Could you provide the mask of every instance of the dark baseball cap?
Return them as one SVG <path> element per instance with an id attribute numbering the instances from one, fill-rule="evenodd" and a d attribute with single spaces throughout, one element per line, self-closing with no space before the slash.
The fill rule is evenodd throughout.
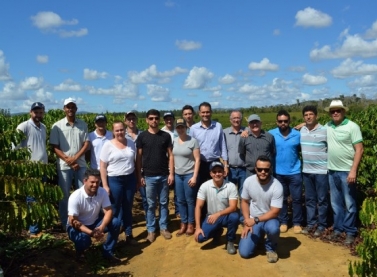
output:
<path id="1" fill-rule="evenodd" d="M 224 167 L 223 163 L 219 162 L 220 161 L 215 161 L 211 163 L 210 166 L 210 171 L 214 170 L 212 169 L 216 167 L 222 167 L 220 168 L 224 169 Z"/>
<path id="2" fill-rule="evenodd" d="M 166 117 L 170 116 L 173 117 L 173 119 L 175 119 L 174 114 L 171 112 L 165 112 L 163 116 L 164 120 L 165 118 Z"/>
<path id="3" fill-rule="evenodd" d="M 36 102 L 31 105 L 31 110 L 38 109 L 43 109 L 46 107 L 40 102 Z"/>
<path id="4" fill-rule="evenodd" d="M 98 114 L 97 116 L 96 114 L 95 121 L 95 122 L 99 121 L 103 120 L 101 121 L 106 121 L 107 123 L 107 119 L 106 116 L 102 114 Z"/>

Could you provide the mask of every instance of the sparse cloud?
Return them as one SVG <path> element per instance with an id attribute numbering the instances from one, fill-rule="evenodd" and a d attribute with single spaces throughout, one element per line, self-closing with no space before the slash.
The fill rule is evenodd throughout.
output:
<path id="1" fill-rule="evenodd" d="M 43 78 L 33 77 L 29 77 L 25 79 L 20 83 L 20 88 L 23 90 L 35 90 L 40 89 L 43 83 Z"/>
<path id="2" fill-rule="evenodd" d="M 153 64 L 148 68 L 140 72 L 134 71 L 129 72 L 128 75 L 129 79 L 132 83 L 137 84 L 147 83 L 153 80 L 154 79 L 165 79 L 166 82 L 166 78 L 169 78 L 179 74 L 182 74 L 187 72 L 187 70 L 179 67 L 175 67 L 174 69 L 168 71 L 164 71 L 162 72 L 158 71 L 157 66 Z"/>
<path id="3" fill-rule="evenodd" d="M 12 82 L 8 82 L 4 84 L 3 88 L 0 92 L 0 99 L 7 100 L 5 101 L 16 100 L 23 100 L 27 99 L 27 97 L 26 92 L 22 89 L 16 83 Z"/>
<path id="4" fill-rule="evenodd" d="M 361 76 L 361 77 L 356 79 L 348 84 L 351 87 L 376 87 L 377 85 L 377 80 L 376 75 L 364 75 L 366 76 Z"/>
<path id="5" fill-rule="evenodd" d="M 377 38 L 377 21 L 376 21 L 372 24 L 371 28 L 368 29 L 365 33 L 365 38 L 369 39 L 373 39 Z"/>
<path id="6" fill-rule="evenodd" d="M 83 72 L 83 75 L 84 79 L 88 80 L 92 80 L 103 79 L 107 78 L 108 74 L 107 72 L 101 72 L 94 70 L 86 68 L 85 68 Z"/>
<path id="7" fill-rule="evenodd" d="M 211 97 L 216 98 L 223 96 L 221 95 L 223 94 L 219 91 L 214 91 L 211 95 Z"/>
<path id="8" fill-rule="evenodd" d="M 5 57 L 4 54 L 2 50 L 0 50 L 0 81 L 4 81 L 12 79 L 9 73 L 9 63 L 8 65 L 5 61 Z"/>
<path id="9" fill-rule="evenodd" d="M 303 72 L 307 69 L 306 68 L 305 66 L 291 66 L 287 69 L 290 71 L 295 72 Z"/>
<path id="10" fill-rule="evenodd" d="M 38 63 L 43 64 L 48 63 L 49 61 L 49 57 L 46 55 L 37 55 L 36 59 Z"/>
<path id="11" fill-rule="evenodd" d="M 60 37 L 64 38 L 73 37 L 80 37 L 84 36 L 88 34 L 88 29 L 86 28 L 82 28 L 78 30 L 73 30 L 69 31 L 65 30 L 59 30 L 58 32 Z"/>
<path id="12" fill-rule="evenodd" d="M 226 74 L 226 75 L 220 78 L 219 77 L 219 82 L 223 84 L 231 84 L 235 82 L 236 80 L 236 78 L 229 74 Z"/>
<path id="13" fill-rule="evenodd" d="M 281 33 L 280 29 L 274 29 L 273 32 L 274 37 L 275 36 L 279 36 Z"/>
<path id="14" fill-rule="evenodd" d="M 109 88 L 98 88 L 92 87 L 88 89 L 89 93 L 89 94 L 102 95 L 111 95 L 118 99 L 122 99 L 126 98 L 135 99 L 139 96 L 139 91 L 138 86 L 129 82 L 124 82 L 121 84 L 116 84 L 113 86 Z"/>
<path id="15" fill-rule="evenodd" d="M 147 95 L 150 96 L 152 101 L 157 102 L 170 102 L 171 100 L 169 89 L 165 88 L 161 86 L 150 84 L 148 84 L 147 87 Z"/>
<path id="16" fill-rule="evenodd" d="M 83 88 L 80 84 L 76 82 L 71 79 L 68 79 L 56 86 L 54 88 L 55 91 L 82 91 L 83 89 Z"/>
<path id="17" fill-rule="evenodd" d="M 277 71 L 279 68 L 280 67 L 276 64 L 270 63 L 269 59 L 265 58 L 263 58 L 259 63 L 255 62 L 251 62 L 248 67 L 249 67 L 250 70 L 270 71 Z"/>
<path id="18" fill-rule="evenodd" d="M 170 0 L 166 0 L 168 1 L 164 1 L 166 2 L 164 3 L 166 7 L 172 8 L 172 7 L 176 6 L 176 3 Z"/>
<path id="19" fill-rule="evenodd" d="M 203 45 L 199 42 L 184 40 L 176 40 L 175 44 L 180 50 L 189 51 L 200 49 L 202 46 Z"/>
<path id="20" fill-rule="evenodd" d="M 302 80 L 303 84 L 313 86 L 325 84 L 327 82 L 327 78 L 323 76 L 317 76 L 308 74 L 304 74 L 302 78 Z"/>
<path id="21" fill-rule="evenodd" d="M 201 89 L 205 88 L 210 81 L 211 81 L 214 76 L 214 74 L 204 67 L 193 67 L 190 72 L 188 76 L 185 81 L 183 87 L 186 89 Z"/>
<path id="22" fill-rule="evenodd" d="M 377 65 L 375 64 L 365 64 L 361 61 L 354 61 L 351 59 L 346 59 L 346 60 L 342 62 L 339 66 L 330 71 L 332 72 L 331 73 L 334 77 L 339 78 L 346 78 L 351 76 L 364 75 L 377 74 Z"/>
<path id="23" fill-rule="evenodd" d="M 316 10 L 310 7 L 308 7 L 303 10 L 298 11 L 295 16 L 296 20 L 295 26 L 299 26 L 309 28 L 307 27 L 321 28 L 330 26 L 332 23 L 332 19 L 329 15 L 318 10 Z"/>

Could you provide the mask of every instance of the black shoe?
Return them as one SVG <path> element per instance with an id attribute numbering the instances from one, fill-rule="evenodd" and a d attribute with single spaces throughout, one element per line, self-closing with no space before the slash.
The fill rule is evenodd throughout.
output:
<path id="1" fill-rule="evenodd" d="M 327 236 L 326 238 L 331 241 L 338 241 L 340 238 L 341 233 L 337 232 L 333 232 L 333 233 Z"/>
<path id="2" fill-rule="evenodd" d="M 345 241 L 343 242 L 347 245 L 350 245 L 354 243 L 355 239 L 355 237 L 351 235 L 347 235 Z"/>
<path id="3" fill-rule="evenodd" d="M 111 264 L 120 264 L 122 262 L 121 259 L 118 258 L 113 255 L 109 255 L 111 256 L 106 256 L 105 259 Z"/>
<path id="4" fill-rule="evenodd" d="M 325 230 L 320 228 L 317 228 L 313 235 L 315 236 L 313 237 L 318 237 L 322 236 Z"/>
<path id="5" fill-rule="evenodd" d="M 228 253 L 229 254 L 233 255 L 236 254 L 236 250 L 234 246 L 234 242 L 232 242 L 228 241 L 227 244 L 226 248 Z"/>
<path id="6" fill-rule="evenodd" d="M 138 245 L 138 242 L 134 239 L 133 235 L 128 235 L 130 236 L 126 236 L 126 245 L 131 245 L 135 246 L 133 245 Z"/>
<path id="7" fill-rule="evenodd" d="M 310 227 L 308 226 L 304 228 L 303 229 L 301 232 L 301 234 L 308 235 L 311 233 L 312 233 L 313 229 L 313 227 Z"/>

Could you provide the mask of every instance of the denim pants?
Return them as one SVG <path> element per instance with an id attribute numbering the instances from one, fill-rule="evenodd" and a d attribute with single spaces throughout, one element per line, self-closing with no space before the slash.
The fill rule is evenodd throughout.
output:
<path id="1" fill-rule="evenodd" d="M 146 189 L 146 193 L 148 205 L 147 220 L 147 228 L 148 232 L 155 232 L 156 224 L 156 219 L 155 212 L 158 199 L 159 201 L 160 209 L 160 213 L 159 224 L 160 230 L 167 230 L 167 221 L 169 212 L 168 208 L 169 192 L 169 187 L 167 181 L 167 176 L 145 176 Z"/>
<path id="2" fill-rule="evenodd" d="M 357 214 L 356 195 L 356 183 L 349 184 L 347 181 L 347 177 L 350 172 L 339 171 L 335 171 L 329 170 L 329 177 L 330 191 L 331 205 L 333 210 L 334 220 L 334 231 L 339 233 L 344 232 L 348 235 L 356 236 L 357 232 L 356 221 Z"/>
<path id="3" fill-rule="evenodd" d="M 280 224 L 288 224 L 289 219 L 288 212 L 288 202 L 287 200 L 290 194 L 291 195 L 292 201 L 293 215 L 292 222 L 294 226 L 298 225 L 299 227 L 302 223 L 303 218 L 302 215 L 302 191 L 303 185 L 301 172 L 297 174 L 289 175 L 284 175 L 276 174 L 276 177 L 283 187 L 283 191 L 284 195 L 283 200 L 283 205 L 281 209 L 279 214 L 279 218 Z"/>
<path id="4" fill-rule="evenodd" d="M 195 222 L 195 207 L 197 191 L 196 186 L 192 187 L 188 186 L 188 181 L 193 177 L 193 172 L 188 174 L 181 175 L 179 174 L 175 174 L 175 190 L 177 198 L 178 206 L 181 218 L 181 222 L 186 224 L 191 222 L 191 224 Z"/>
<path id="5" fill-rule="evenodd" d="M 68 218 L 68 201 L 72 184 L 72 181 L 74 177 L 75 190 L 83 186 L 83 182 L 84 176 L 86 169 L 86 167 L 81 167 L 76 171 L 72 170 L 74 169 L 62 170 L 57 170 L 58 178 L 58 183 L 63 193 L 63 199 L 59 201 L 59 215 L 61 222 L 62 225 L 65 226 L 67 222 Z"/>
<path id="6" fill-rule="evenodd" d="M 246 168 L 244 167 L 231 167 L 230 166 L 229 171 L 227 178 L 228 181 L 233 183 L 236 185 L 238 185 L 238 193 L 240 200 L 241 198 L 242 191 L 243 187 L 243 184 L 246 178 Z M 240 207 L 240 222 L 243 223 L 244 219 L 241 208 L 241 205 Z"/>
<path id="7" fill-rule="evenodd" d="M 113 217 L 112 219 L 106 227 L 104 232 L 108 233 L 106 241 L 103 245 L 103 255 L 106 257 L 112 256 L 116 243 L 118 239 L 120 227 L 120 222 L 117 218 Z M 69 225 L 67 229 L 68 235 L 70 240 L 74 242 L 76 251 L 80 253 L 89 248 L 92 242 L 91 237 L 87 234 L 83 232 L 79 231 L 75 229 Z M 100 215 L 96 221 L 91 225 L 86 225 L 90 230 L 94 230 L 97 227 L 101 225 L 104 216 L 101 212 Z"/>
<path id="8" fill-rule="evenodd" d="M 328 196 L 329 187 L 328 174 L 317 174 L 303 173 L 303 178 L 305 190 L 305 197 L 307 217 L 307 227 L 311 228 L 317 225 L 317 228 L 324 230 L 327 226 L 327 216 L 329 203 Z M 318 211 L 316 214 L 317 208 L 318 206 Z M 316 218 L 318 214 L 318 219 Z"/>
<path id="9" fill-rule="evenodd" d="M 245 238 L 241 238 L 239 245 L 239 253 L 242 258 L 248 258 L 252 256 L 257 246 L 260 239 L 267 235 L 265 243 L 265 248 L 267 252 L 272 251 L 276 251 L 278 241 L 280 234 L 279 223 L 279 219 L 271 219 L 264 222 L 260 222 L 252 227 L 252 232 L 249 232 Z"/>
<path id="10" fill-rule="evenodd" d="M 29 233 L 34 235 L 39 233 L 40 232 L 40 228 L 38 222 L 33 222 L 33 223 L 29 225 Z M 31 196 L 27 196 L 26 201 L 28 206 L 30 207 L 32 204 L 32 203 L 36 202 L 35 198 Z"/>
<path id="11" fill-rule="evenodd" d="M 110 199 L 112 206 L 113 216 L 117 218 L 121 223 L 124 227 L 126 236 L 132 235 L 132 211 L 134 195 L 136 190 L 136 178 L 134 173 L 128 175 L 112 176 L 108 176 L 108 182 L 110 190 Z"/>
<path id="12" fill-rule="evenodd" d="M 141 186 L 139 189 L 139 192 L 141 196 L 142 200 L 142 206 L 145 213 L 145 221 L 147 221 L 148 204 L 146 194 L 146 188 L 145 186 Z"/>
<path id="13" fill-rule="evenodd" d="M 214 224 L 209 224 L 208 221 L 208 215 L 207 215 L 202 223 L 201 227 L 203 231 L 204 235 L 199 234 L 198 238 L 198 242 L 201 243 L 206 241 L 211 238 L 213 238 L 216 233 L 216 231 L 220 230 L 222 227 L 226 227 L 227 229 L 226 237 L 228 242 L 229 241 L 234 242 L 236 238 L 236 233 L 238 226 L 239 219 L 239 215 L 238 212 L 234 212 L 227 215 L 220 216 Z"/>

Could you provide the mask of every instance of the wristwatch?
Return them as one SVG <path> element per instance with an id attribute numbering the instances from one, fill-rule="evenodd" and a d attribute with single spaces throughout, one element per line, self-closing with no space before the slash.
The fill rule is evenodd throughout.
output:
<path id="1" fill-rule="evenodd" d="M 254 221 L 256 225 L 257 224 L 260 222 L 259 217 L 254 217 Z"/>

